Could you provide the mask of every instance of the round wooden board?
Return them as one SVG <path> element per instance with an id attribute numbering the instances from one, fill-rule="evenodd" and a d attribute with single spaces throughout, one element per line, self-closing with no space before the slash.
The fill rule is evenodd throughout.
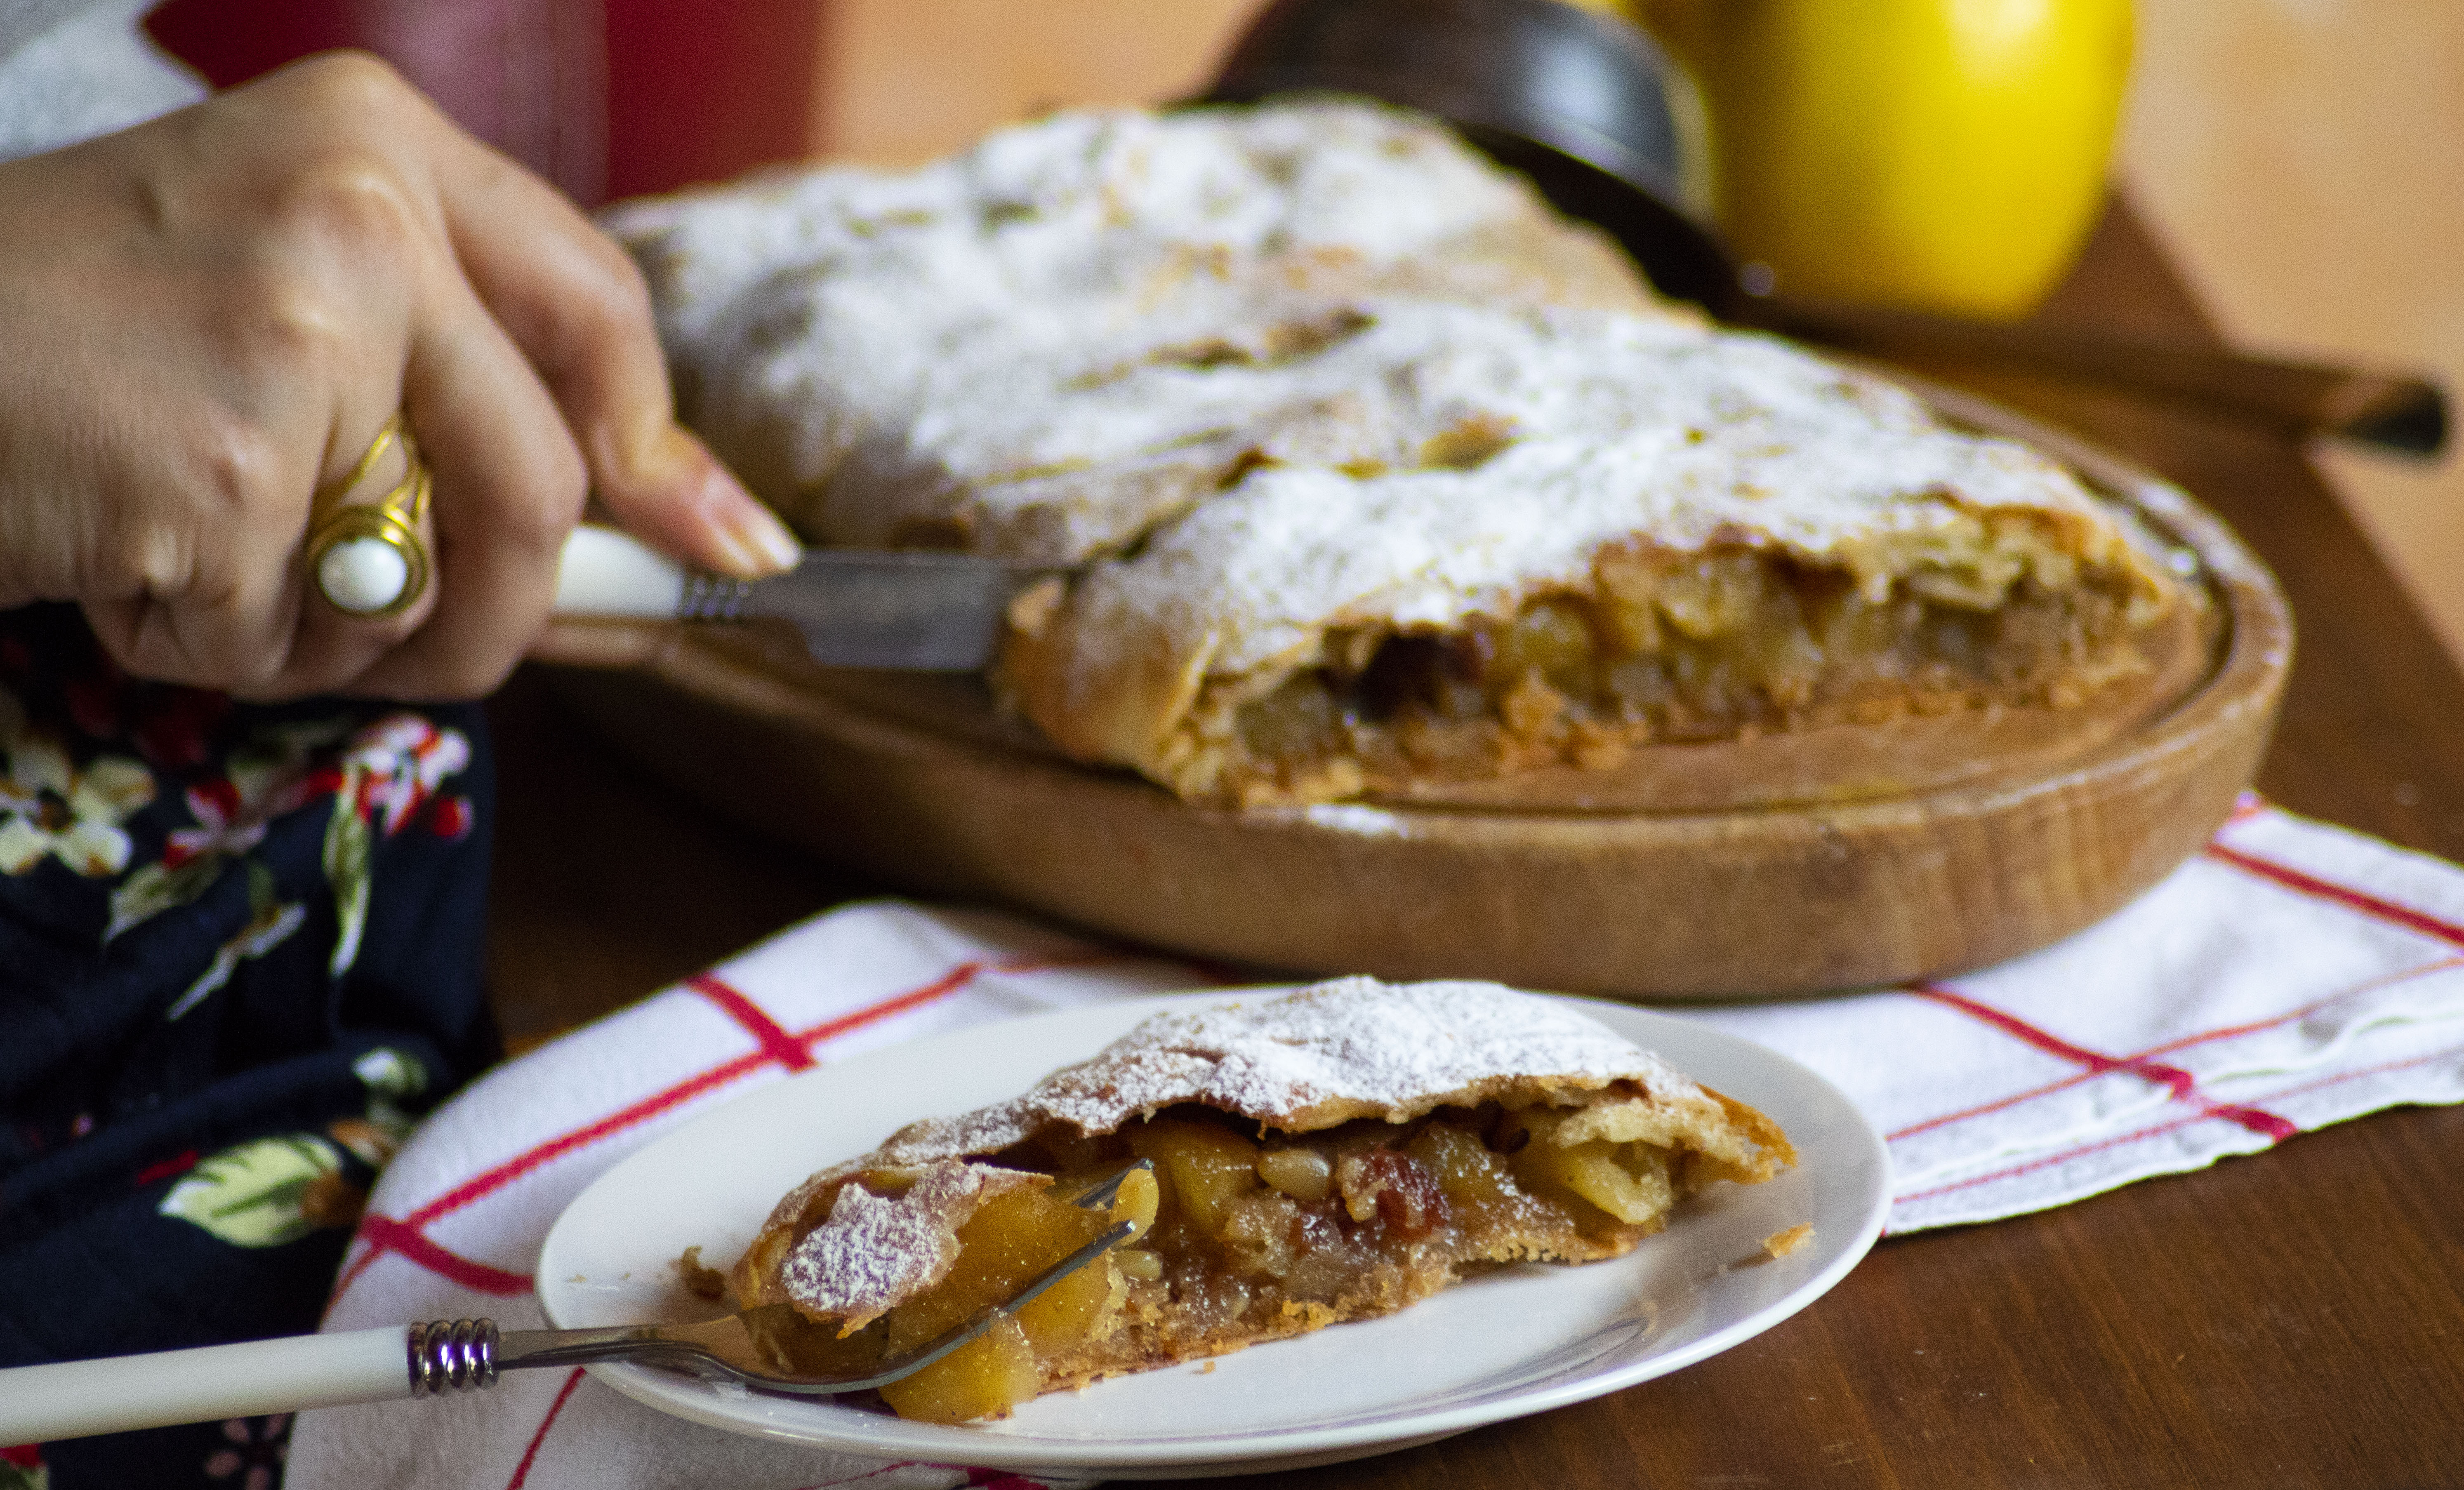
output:
<path id="1" fill-rule="evenodd" d="M 2274 578 L 2221 522 L 2169 485 L 2092 446 L 1962 394 L 1925 390 L 1955 421 L 2029 439 L 2136 510 L 2163 539 L 2196 557 L 2219 624 L 2178 692 L 2064 751 L 1893 796 L 1720 810 L 1643 811 L 1390 804 L 1235 811 L 1192 808 L 1141 778 L 1063 760 L 1023 726 L 999 718 L 973 680 L 837 672 L 811 665 L 791 636 L 715 627 L 679 631 L 648 665 L 627 671 L 559 670 L 557 690 L 620 747 L 682 788 L 754 826 L 921 896 L 1008 905 L 1163 949 L 1296 972 L 1491 977 L 1531 988 L 1656 998 L 1745 999 L 1848 989 L 1953 974 L 2028 952 L 2093 923 L 2150 886 L 2205 843 L 2256 771 L 2291 663 L 2292 620 Z"/>

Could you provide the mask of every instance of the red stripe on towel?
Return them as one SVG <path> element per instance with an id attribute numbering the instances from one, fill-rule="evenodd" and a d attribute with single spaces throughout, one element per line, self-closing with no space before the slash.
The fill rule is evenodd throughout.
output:
<path id="1" fill-rule="evenodd" d="M 637 1125 L 716 1086 L 723 1085 L 769 1063 L 766 1056 L 746 1055 L 709 1069 L 592 1123 L 547 1141 L 490 1170 L 413 1212 L 405 1219 L 421 1225 L 458 1209 L 565 1153 Z"/>
<path id="2" fill-rule="evenodd" d="M 420 1225 L 470 1203 L 548 1161 L 640 1123 L 714 1087 L 735 1080 L 779 1057 L 765 1050 L 761 1055 L 743 1055 L 688 1079 L 591 1124 L 550 1140 L 491 1170 L 413 1212 L 407 1219 Z M 968 961 L 930 984 L 889 997 L 800 1033 L 780 1032 L 781 1038 L 796 1046 L 800 1056 L 816 1044 L 956 992 L 983 972 L 983 964 Z"/>
<path id="3" fill-rule="evenodd" d="M 2200 1113 L 2061 1151 L 2004 1169 L 1953 1181 L 1903 1195 L 1894 1195 L 1895 1206 L 2038 1171 L 2094 1153 L 2141 1142 L 2206 1120 L 2215 1114 Z"/>
<path id="4" fill-rule="evenodd" d="M 2173 1052 L 2216 1041 L 2256 1033 L 2300 1019 L 2343 1000 L 2415 979 L 2464 967 L 2464 955 L 2455 955 L 2374 977 L 2278 1015 L 2182 1036 L 2136 1053 L 2134 1059 Z M 2077 1085 L 2095 1073 L 2081 1073 L 1989 1102 L 1915 1123 L 1885 1135 L 1891 1142 L 1955 1123 L 1997 1112 Z"/>
<path id="5" fill-rule="evenodd" d="M 973 960 L 961 963 L 935 981 L 817 1025 L 793 1037 L 808 1045 L 827 1041 L 861 1027 L 945 997 L 966 987 L 986 970 L 986 964 Z"/>
<path id="6" fill-rule="evenodd" d="M 768 1057 L 746 1055 L 699 1075 L 586 1127 L 553 1139 L 492 1169 L 392 1223 L 415 1233 L 441 1216 L 487 1195 L 555 1158 L 634 1125 L 703 1092 L 767 1064 Z M 364 1251 L 348 1264 L 336 1283 L 332 1298 L 338 1299 L 387 1247 L 379 1245 Z M 370 1213 L 362 1219 L 362 1237 L 367 1237 L 369 1222 L 389 1219 Z"/>
<path id="7" fill-rule="evenodd" d="M 1937 985 L 1917 983 L 1908 990 L 1913 994 L 1962 1011 L 2051 1054 L 2075 1062 L 2096 1074 L 2124 1072 L 2166 1086 L 2175 1099 L 2192 1103 L 2210 1112 L 2278 1141 L 2299 1130 L 2282 1117 L 2255 1108 L 2212 1102 L 2197 1090 L 2195 1078 L 2180 1067 L 2142 1059 L 2110 1057 L 2077 1045 L 2003 1011 Z"/>
<path id="8" fill-rule="evenodd" d="M 2283 1088 L 2270 1094 L 2268 1100 L 2272 1101 L 2320 1090 L 2352 1081 L 2464 1057 L 2464 1046 L 2453 1046 L 2425 1055 L 2341 1072 Z"/>
<path id="9" fill-rule="evenodd" d="M 742 1056 L 715 1066 L 633 1104 L 605 1118 L 545 1142 L 495 1167 L 411 1213 L 407 1219 L 420 1225 L 467 1205 L 515 1178 L 568 1151 L 635 1126 L 714 1087 L 736 1080 L 780 1055 L 766 1053 L 760 1056 Z M 784 1032 L 746 999 L 745 1006 L 810 1063 L 809 1047 L 950 995 L 968 985 L 988 969 L 984 963 L 969 960 L 929 983 L 885 998 L 801 1032 Z M 1079 965 L 1073 962 L 1002 964 L 1000 971 L 1033 971 L 1044 966 Z M 709 977 L 711 985 L 723 989 L 728 986 Z"/>
<path id="10" fill-rule="evenodd" d="M 2206 1113 L 2137 1130 L 2097 1143 L 2067 1150 L 2007 1168 L 1945 1183 L 1925 1190 L 1893 1197 L 1896 1206 L 2034 1172 L 2090 1154 L 2157 1137 L 2217 1114 Z M 2267 1097 L 2270 1102 L 2323 1089 L 2351 1081 L 2464 1057 L 2464 1046 L 2456 1046 L 2421 1056 L 2343 1072 L 2276 1090 Z"/>
<path id="11" fill-rule="evenodd" d="M 2205 850 L 2205 855 L 2296 891 L 2345 907 L 2458 947 L 2464 947 L 2464 927 L 2426 913 L 2242 851 L 2211 843 Z"/>
<path id="12" fill-rule="evenodd" d="M 2182 1036 L 2142 1052 L 2142 1056 L 2171 1052 L 2208 1042 L 2275 1028 L 2309 1016 L 2347 998 L 2464 966 L 2464 956 L 2450 955 L 2417 966 L 2382 975 L 2275 1017 Z"/>
<path id="13" fill-rule="evenodd" d="M 647 1121 L 676 1106 L 752 1072 L 781 1058 L 766 1044 L 763 1053 L 739 1056 L 628 1106 L 605 1118 L 544 1142 L 495 1166 L 397 1220 L 370 1214 L 362 1220 L 361 1238 L 369 1243 L 344 1269 L 329 1300 L 340 1298 L 381 1255 L 391 1250 L 418 1261 L 404 1238 L 424 1242 L 422 1229 L 441 1216 L 467 1206 L 557 1158 Z M 810 1065 L 810 1046 L 944 997 L 968 985 L 985 970 L 985 964 L 970 960 L 929 983 L 875 1002 L 799 1034 L 780 1033 Z M 1013 971 L 1031 971 L 1035 964 L 1022 963 Z M 525 1278 L 514 1293 L 531 1286 Z M 504 1291 L 473 1284 L 483 1292 Z M 437 1247 L 438 1257 L 452 1257 Z"/>
<path id="14" fill-rule="evenodd" d="M 524 1485 L 545 1437 L 569 1398 L 586 1373 L 582 1368 L 575 1368 L 571 1372 L 533 1435 L 513 1476 L 507 1483 L 507 1490 L 519 1490 Z"/>
<path id="15" fill-rule="evenodd" d="M 381 1215 L 363 1215 L 358 1235 L 371 1246 L 360 1265 L 389 1250 L 408 1260 L 475 1292 L 503 1297 L 518 1296 L 532 1291 L 534 1281 L 530 1275 L 514 1273 L 460 1257 L 429 1239 L 418 1228 Z"/>
<path id="16" fill-rule="evenodd" d="M 685 979 L 683 986 L 713 1003 L 755 1037 L 764 1051 L 793 1073 L 810 1068 L 814 1063 L 805 1042 L 790 1035 L 746 996 L 706 972 Z"/>

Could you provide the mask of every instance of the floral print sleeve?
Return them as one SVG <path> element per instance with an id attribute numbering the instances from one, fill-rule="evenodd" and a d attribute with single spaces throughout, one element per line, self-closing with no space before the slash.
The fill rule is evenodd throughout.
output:
<path id="1" fill-rule="evenodd" d="M 165 1348 L 311 1329 L 370 1180 L 419 1113 L 495 1055 L 480 977 L 490 786 L 477 711 L 327 700 L 270 708 L 124 677 L 112 667 L 72 608 L 38 606 L 0 614 L 0 1366 Z M 289 1420 L 270 1417 L 39 1445 L 0 1445 L 0 1486 L 218 1486 L 268 1490 L 278 1482 Z"/>

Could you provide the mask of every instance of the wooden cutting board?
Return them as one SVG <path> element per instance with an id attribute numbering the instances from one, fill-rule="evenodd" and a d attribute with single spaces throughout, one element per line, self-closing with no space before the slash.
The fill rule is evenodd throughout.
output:
<path id="1" fill-rule="evenodd" d="M 1841 990 L 1953 974 L 2028 952 L 2093 923 L 2153 884 L 2206 842 L 2257 769 L 2291 663 L 2292 620 L 2272 576 L 2224 525 L 2176 489 L 2109 453 L 1964 394 L 1924 390 L 1954 421 L 2031 440 L 2135 510 L 2212 603 L 2153 680 L 2057 721 L 2035 710 L 1966 716 L 1821 752 L 1826 780 L 1805 781 L 1806 741 L 1649 747 L 1620 785 L 1564 781 L 1466 802 L 1383 802 L 1242 811 L 1193 808 L 1135 776 L 1071 763 L 997 710 L 975 680 L 827 670 L 809 663 L 791 635 L 709 627 L 681 630 L 649 664 L 627 671 L 559 670 L 557 690 L 620 748 L 689 793 L 762 830 L 921 897 L 1001 904 L 1156 948 L 1290 972 L 1492 977 L 1528 987 L 1656 998 L 1739 999 Z"/>

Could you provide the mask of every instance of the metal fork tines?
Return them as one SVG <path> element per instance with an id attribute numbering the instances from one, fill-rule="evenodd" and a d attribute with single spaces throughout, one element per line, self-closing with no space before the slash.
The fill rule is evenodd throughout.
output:
<path id="1" fill-rule="evenodd" d="M 989 1306 L 957 1326 L 860 1377 L 812 1377 L 763 1369 L 741 1316 L 732 1315 L 695 1324 L 618 1326 L 594 1329 L 500 1331 L 487 1319 L 414 1325 L 409 1331 L 409 1370 L 414 1397 L 491 1387 L 501 1370 L 626 1361 L 741 1384 L 751 1390 L 799 1395 L 831 1395 L 874 1389 L 902 1379 L 957 1350 L 1135 1233 L 1137 1224 L 1122 1220 L 1059 1260 L 1005 1303 Z M 1152 1161 L 1137 1159 L 1123 1165 L 1070 1197 L 1070 1203 L 1087 1210 L 1109 1209 L 1130 1172 L 1152 1169 Z"/>

